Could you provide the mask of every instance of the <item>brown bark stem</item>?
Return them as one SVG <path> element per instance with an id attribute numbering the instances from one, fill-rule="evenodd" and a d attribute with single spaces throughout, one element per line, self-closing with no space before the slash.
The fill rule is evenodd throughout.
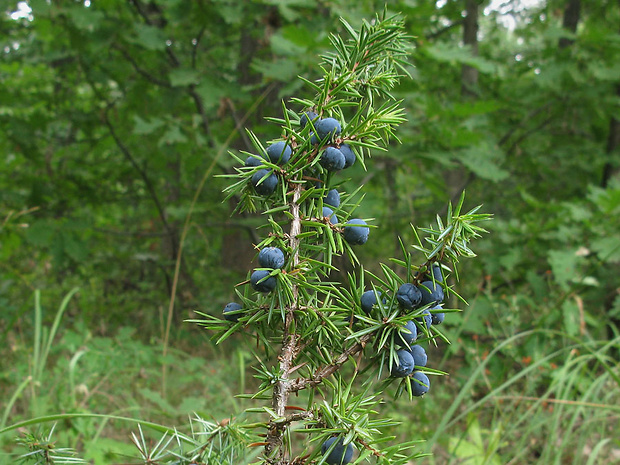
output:
<path id="1" fill-rule="evenodd" d="M 293 283 L 291 291 L 293 296 L 292 303 L 287 307 L 286 312 L 282 347 L 278 358 L 280 370 L 279 377 L 273 388 L 272 399 L 272 408 L 275 414 L 279 418 L 285 417 L 288 400 L 291 392 L 291 381 L 289 377 L 293 367 L 293 363 L 299 351 L 299 338 L 293 328 L 291 332 L 291 327 L 294 321 L 294 314 L 298 307 L 298 286 Z M 292 252 L 291 260 L 293 269 L 297 268 L 299 261 L 299 236 L 301 232 L 301 222 L 299 200 L 301 196 L 302 188 L 302 183 L 295 183 L 289 210 L 293 216 L 288 237 L 289 245 Z M 268 456 L 277 451 L 276 455 L 270 462 L 274 464 L 285 464 L 284 452 L 282 439 L 289 422 L 278 422 L 270 427 L 267 437 L 265 449 Z"/>
<path id="2" fill-rule="evenodd" d="M 296 183 L 293 192 L 293 198 L 291 204 L 291 213 L 293 217 L 291 224 L 289 235 L 289 245 L 293 253 L 292 260 L 293 268 L 297 268 L 299 264 L 299 241 L 298 237 L 301 233 L 301 219 L 299 201 L 302 191 L 302 183 Z M 294 285 L 293 292 L 295 304 L 297 306 L 297 287 Z"/>
<path id="3" fill-rule="evenodd" d="M 323 380 L 325 378 L 337 371 L 351 356 L 355 355 L 363 350 L 366 344 L 374 335 L 374 333 L 363 335 L 358 342 L 342 352 L 339 356 L 335 358 L 333 362 L 320 369 L 310 378 L 299 378 L 290 382 L 289 385 L 289 393 L 297 392 L 301 390 L 319 385 Z"/>

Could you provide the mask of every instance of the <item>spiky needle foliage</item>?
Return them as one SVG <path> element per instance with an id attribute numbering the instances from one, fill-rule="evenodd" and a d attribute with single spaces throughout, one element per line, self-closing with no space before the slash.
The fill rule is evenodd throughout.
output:
<path id="1" fill-rule="evenodd" d="M 321 454 L 321 443 L 338 434 L 344 445 L 355 444 L 359 463 L 367 459 L 382 464 L 403 464 L 415 457 L 414 442 L 394 444 L 380 433 L 394 421 L 376 417 L 383 390 L 396 380 L 382 375 L 397 362 L 398 335 L 407 323 L 421 316 L 431 305 L 408 310 L 399 307 L 395 299 L 396 289 L 405 282 L 419 283 L 435 263 L 441 265 L 441 279 L 446 293 L 454 292 L 444 283 L 460 257 L 474 256 L 468 243 L 484 230 L 474 224 L 489 218 L 475 210 L 461 215 L 462 199 L 454 209 L 450 207 L 445 222 L 438 218 L 437 226 L 419 230 L 427 235 L 410 249 L 403 246 L 403 257 L 393 261 L 404 268 L 400 274 L 382 264 L 383 277 L 363 271 L 353 247 L 343 237 L 344 227 L 362 200 L 358 190 L 343 196 L 341 205 L 333 209 L 337 222 L 323 215 L 324 198 L 338 173 L 326 170 L 319 162 L 325 146 L 347 144 L 355 150 L 357 161 L 364 165 L 373 150 L 386 150 L 398 125 L 405 121 L 403 108 L 390 92 L 406 72 L 409 43 L 400 18 L 383 16 L 355 30 L 343 20 L 349 39 L 331 36 L 334 51 L 322 56 L 322 78 L 313 83 L 302 78 L 315 96 L 311 99 L 290 99 L 297 112 L 283 103 L 283 118 L 268 118 L 281 127 L 281 137 L 269 143 L 284 141 L 291 149 L 290 160 L 284 164 L 272 163 L 266 155 L 265 145 L 251 131 L 247 131 L 257 153 L 230 154 L 242 164 L 246 157 L 258 158 L 261 166 L 242 166 L 232 175 L 226 193 L 240 198 L 237 210 L 262 211 L 266 218 L 264 238 L 257 248 L 279 247 L 288 257 L 283 269 L 267 270 L 278 282 L 272 293 L 257 293 L 245 282 L 236 287 L 243 309 L 237 322 L 232 323 L 207 314 L 195 322 L 214 332 L 218 343 L 237 332 L 252 333 L 264 350 L 256 376 L 262 384 L 253 398 L 270 400 L 270 404 L 248 410 L 265 417 L 251 427 L 264 429 L 261 440 L 251 445 L 264 447 L 261 463 L 282 464 L 326 463 L 328 452 Z M 342 130 L 333 140 L 315 138 L 317 120 L 299 124 L 304 111 L 315 111 L 319 119 L 331 117 L 341 122 Z M 346 254 L 359 270 L 349 276 L 349 287 L 330 280 L 334 256 Z M 277 188 L 271 195 L 258 195 L 250 180 L 262 168 L 277 175 Z M 361 310 L 360 295 L 370 287 L 385 297 L 369 314 Z M 418 342 L 446 338 L 435 327 L 422 326 Z M 395 391 L 397 396 L 407 391 L 412 398 L 412 378 L 404 377 Z M 290 405 L 291 396 L 303 391 L 308 393 L 305 406 Z M 442 373 L 430 368 L 423 371 L 434 376 Z M 411 253 L 422 253 L 417 265 Z M 380 383 L 371 381 L 382 377 L 387 379 Z M 275 355 L 276 364 L 267 366 Z M 363 393 L 354 392 L 362 386 Z"/>
<path id="2" fill-rule="evenodd" d="M 40 431 L 34 433 L 26 432 L 16 441 L 30 451 L 19 457 L 19 463 L 39 465 L 84 464 L 88 462 L 76 456 L 76 451 L 70 448 L 57 447 L 52 439 L 55 425 L 46 434 Z"/>

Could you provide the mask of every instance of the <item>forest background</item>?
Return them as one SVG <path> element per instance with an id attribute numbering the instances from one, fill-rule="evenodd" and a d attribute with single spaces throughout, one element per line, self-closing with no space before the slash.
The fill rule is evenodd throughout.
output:
<path id="1" fill-rule="evenodd" d="M 318 55 L 329 48 L 329 33 L 344 33 L 340 16 L 355 26 L 384 8 L 403 15 L 413 42 L 410 73 L 394 93 L 404 101 L 408 122 L 397 130 L 401 143 L 374 154 L 367 172 L 359 164 L 347 171 L 344 192 L 365 185 L 366 197 L 359 213 L 379 225 L 358 256 L 369 270 L 386 254 L 400 255 L 399 236 L 412 243 L 411 225 L 426 226 L 466 189 L 468 207 L 483 204 L 483 212 L 495 214 L 487 235 L 476 243 L 477 258 L 461 264 L 459 291 L 470 303 L 448 319 L 443 329 L 453 343 L 428 352 L 449 375 L 435 382 L 431 393 L 419 400 L 386 400 L 385 414 L 404 422 L 393 434 L 406 440 L 425 439 L 419 448 L 435 453 L 421 464 L 617 463 L 620 459 L 620 374 L 617 361 L 620 353 L 620 2 L 611 0 L 485 1 L 472 0 L 326 1 L 311 0 L 197 1 L 166 0 L 4 1 L 0 9 L 0 276 L 0 430 L 25 421 L 67 412 L 119 415 L 175 426 L 185 425 L 192 412 L 219 421 L 241 411 L 252 403 L 233 395 L 252 391 L 253 341 L 237 336 L 217 347 L 202 329 L 185 322 L 199 311 L 218 315 L 234 296 L 233 285 L 245 280 L 254 263 L 262 218 L 254 214 L 231 215 L 235 201 L 223 202 L 226 181 L 213 175 L 232 172 L 234 163 L 227 150 L 252 150 L 245 126 L 264 140 L 279 136 L 264 117 L 281 117 L 282 101 L 303 91 L 301 77 L 316 79 Z M 56 444 L 76 448 L 90 463 L 117 463 L 137 451 L 128 438 L 135 425 L 106 417 L 64 418 L 53 431 Z M 25 452 L 14 443 L 23 428 L 0 433 L 0 444 L 6 457 Z M 40 420 L 29 427 L 49 431 L 53 423 Z"/>

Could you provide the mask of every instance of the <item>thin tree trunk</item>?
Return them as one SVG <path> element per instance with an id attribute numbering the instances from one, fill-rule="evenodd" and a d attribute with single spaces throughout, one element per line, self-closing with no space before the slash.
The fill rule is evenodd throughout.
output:
<path id="1" fill-rule="evenodd" d="M 610 160 L 614 153 L 620 150 L 620 122 L 615 116 L 610 117 L 609 131 L 607 140 L 606 153 L 609 157 L 603 169 L 603 174 L 601 184 L 603 188 L 607 187 L 610 180 L 618 171 L 618 165 L 614 166 Z M 620 98 L 620 84 L 617 84 L 616 89 L 616 96 Z"/>
<path id="2" fill-rule="evenodd" d="M 608 156 L 608 160 L 604 166 L 601 184 L 603 188 L 606 188 L 611 178 L 616 174 L 620 168 L 620 164 L 616 164 L 615 168 L 610 160 L 614 153 L 620 149 L 620 122 L 616 117 L 611 116 L 610 120 L 608 137 L 607 141 L 606 152 Z M 617 97 L 620 97 L 620 81 L 616 86 L 615 92 Z M 620 0 L 618 0 L 618 5 L 620 9 Z M 616 157 L 620 154 L 616 153 Z M 618 30 L 620 36 L 620 29 L 619 31 Z"/>
<path id="3" fill-rule="evenodd" d="M 388 203 L 387 207 L 388 211 L 388 225 L 393 232 L 394 247 L 393 256 L 396 257 L 401 254 L 400 241 L 399 243 L 400 232 L 397 226 L 400 223 L 398 217 L 398 209 L 400 201 L 400 197 L 396 183 L 396 172 L 398 169 L 398 165 L 394 159 L 385 157 L 385 168 L 386 184 L 388 192 L 386 196 L 388 199 Z M 396 271 L 402 270 L 402 268 L 393 264 L 392 269 Z M 412 217 L 409 221 L 414 222 Z"/>
<path id="4" fill-rule="evenodd" d="M 609 130 L 607 141 L 606 151 L 608 159 L 603 168 L 602 187 L 606 188 L 613 177 L 618 174 L 620 167 L 619 163 L 613 164 L 610 159 L 615 155 L 616 159 L 620 153 L 620 121 L 616 118 L 612 116 L 610 119 Z M 617 295 L 617 286 L 612 286 L 607 291 L 607 296 L 605 300 L 605 308 L 608 315 L 613 307 L 615 299 Z M 609 316 L 610 324 L 607 329 L 607 333 L 610 340 L 614 338 L 616 334 L 614 328 L 620 328 L 620 318 Z M 616 87 L 616 95 L 620 97 L 620 83 Z M 616 356 L 620 355 L 620 350 L 616 350 Z"/>
<path id="5" fill-rule="evenodd" d="M 573 33 L 576 33 L 578 24 L 580 18 L 581 0 L 569 0 L 564 11 L 563 22 L 563 28 Z M 562 37 L 559 41 L 559 47 L 562 49 L 567 47 L 573 44 L 574 40 Z"/>
<path id="6" fill-rule="evenodd" d="M 465 5 L 466 15 L 463 24 L 463 41 L 464 45 L 470 48 L 473 55 L 478 56 L 478 41 L 477 36 L 479 27 L 478 22 L 479 7 L 477 0 L 465 0 Z M 478 83 L 478 69 L 468 65 L 462 65 L 462 96 L 476 97 L 475 89 Z"/>
<path id="7" fill-rule="evenodd" d="M 471 52 L 474 56 L 478 56 L 478 31 L 479 27 L 478 22 L 479 8 L 477 0 L 464 0 L 465 11 L 466 13 L 463 23 L 463 41 L 464 45 L 470 48 Z M 467 171 L 460 166 L 444 172 L 444 181 L 448 190 L 451 200 L 457 200 L 468 181 Z M 461 71 L 461 94 L 464 99 L 475 99 L 477 96 L 477 89 L 479 72 L 477 68 L 463 64 Z"/>

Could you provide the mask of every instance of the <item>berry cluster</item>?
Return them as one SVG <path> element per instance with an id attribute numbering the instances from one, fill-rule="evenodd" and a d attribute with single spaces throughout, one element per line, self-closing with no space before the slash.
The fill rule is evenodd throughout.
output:
<path id="1" fill-rule="evenodd" d="M 320 154 L 319 165 L 328 173 L 351 167 L 355 163 L 356 155 L 352 148 L 340 138 L 342 127 L 337 119 L 330 117 L 320 119 L 317 113 L 309 110 L 302 113 L 298 123 L 302 132 L 309 123 L 313 131 L 308 132 L 313 151 Z M 286 172 L 283 167 L 290 163 L 293 152 L 290 142 L 278 141 L 267 147 L 262 155 L 249 155 L 245 161 L 245 167 L 254 169 L 249 182 L 255 193 L 262 196 L 269 196 L 275 192 L 279 184 L 279 178 L 286 179 Z M 370 229 L 364 219 L 352 218 L 342 225 L 333 209 L 340 209 L 341 199 L 338 189 L 331 189 L 324 195 L 321 216 L 351 245 L 364 245 L 368 240 Z M 273 272 L 282 269 L 286 263 L 284 253 L 279 247 L 265 247 L 259 252 L 258 259 L 260 268 L 253 271 L 250 278 L 250 283 L 253 289 L 262 293 L 269 293 L 277 287 L 277 280 Z M 242 312 L 242 306 L 231 301 L 224 309 L 224 316 L 226 320 L 237 323 Z M 314 187 L 318 190 L 322 190 L 323 181 L 317 178 Z M 281 168 L 279 171 L 274 169 L 273 165 Z M 296 142 L 292 142 L 295 147 L 300 145 Z"/>
<path id="2" fill-rule="evenodd" d="M 337 119 L 330 117 L 320 119 L 314 111 L 306 111 L 301 115 L 299 123 L 302 132 L 309 123 L 314 131 L 309 132 L 310 142 L 315 152 L 320 153 L 319 164 L 326 172 L 330 173 L 351 167 L 356 161 L 355 151 L 339 137 L 343 128 Z M 263 164 L 265 162 L 282 167 L 291 161 L 292 149 L 290 143 L 283 141 L 278 141 L 267 147 L 263 155 L 249 155 L 245 161 L 245 166 L 256 169 L 249 181 L 257 195 L 268 196 L 274 193 L 279 184 L 278 174 L 284 177 L 285 171 L 276 172 Z M 344 239 L 352 245 L 362 245 L 368 240 L 369 230 L 365 221 L 360 219 L 350 219 L 343 227 Z M 336 208 L 340 207 L 340 193 L 335 189 L 331 189 L 324 198 L 324 204 Z M 331 208 L 323 207 L 322 216 L 329 218 L 330 223 L 334 225 L 338 224 L 338 219 Z M 316 187 L 322 186 L 322 181 L 318 181 Z"/>
<path id="3" fill-rule="evenodd" d="M 430 334 L 430 326 L 443 324 L 445 316 L 443 309 L 444 291 L 442 285 L 444 279 L 441 265 L 435 262 L 431 268 L 432 276 L 423 274 L 415 277 L 413 283 L 404 283 L 396 290 L 394 298 L 389 299 L 380 291 L 375 289 L 367 290 L 361 295 L 360 302 L 361 309 L 368 315 L 376 308 L 381 307 L 391 313 L 390 302 L 399 307 L 401 313 L 410 313 L 416 311 L 420 315 L 406 322 L 395 337 L 395 341 L 398 348 L 396 355 L 397 359 L 391 365 L 390 373 L 392 377 L 399 378 L 412 377 L 411 390 L 413 396 L 421 396 L 428 392 L 431 385 L 427 375 L 422 371 L 427 364 L 427 355 L 425 350 L 420 344 L 416 344 L 418 337 Z"/>
<path id="4" fill-rule="evenodd" d="M 261 249 L 258 255 L 258 261 L 261 268 L 254 270 L 250 278 L 250 283 L 253 289 L 262 293 L 268 293 L 274 290 L 278 280 L 270 274 L 275 270 L 283 268 L 286 262 L 284 253 L 280 248 L 274 247 L 266 247 Z M 234 323 L 238 322 L 240 317 L 243 312 L 243 307 L 234 301 L 226 305 L 223 311 L 223 315 L 226 320 Z"/>
<path id="5" fill-rule="evenodd" d="M 273 291 L 275 289 L 277 281 L 275 277 L 270 274 L 275 270 L 283 268 L 285 264 L 285 256 L 281 249 L 274 247 L 265 247 L 259 252 L 258 261 L 261 268 L 253 271 L 250 280 L 253 289 L 259 292 L 266 293 Z"/>
<path id="6" fill-rule="evenodd" d="M 321 153 L 319 163 L 326 171 L 333 172 L 351 167 L 356 162 L 356 156 L 352 148 L 339 138 L 342 128 L 338 120 L 331 117 L 320 119 L 314 111 L 307 111 L 302 114 L 299 122 L 301 131 L 310 123 L 315 131 L 310 132 L 310 143 L 319 148 Z M 292 153 L 292 147 L 285 141 L 278 141 L 269 146 L 262 155 L 249 155 L 245 161 L 245 166 L 253 168 L 260 167 L 251 178 L 251 183 L 258 195 L 271 195 L 278 186 L 278 179 L 275 173 L 263 165 L 263 161 L 267 160 L 271 163 L 280 166 L 286 165 L 290 161 Z"/>

